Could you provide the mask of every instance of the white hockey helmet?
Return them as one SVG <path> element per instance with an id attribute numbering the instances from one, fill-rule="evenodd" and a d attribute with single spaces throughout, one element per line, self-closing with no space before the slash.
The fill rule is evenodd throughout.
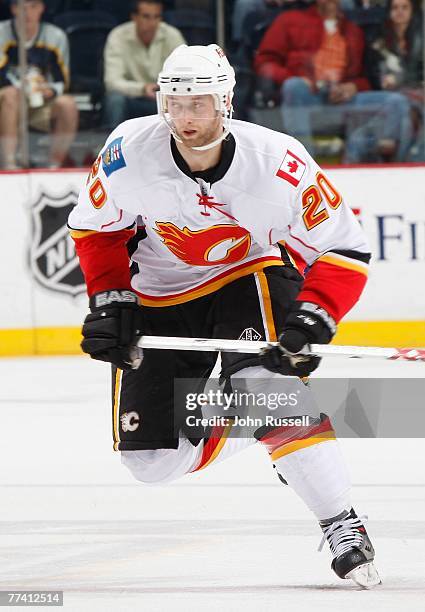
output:
<path id="1" fill-rule="evenodd" d="M 232 103 L 233 91 L 235 84 L 235 73 L 223 50 L 217 44 L 211 44 L 207 46 L 193 46 L 181 45 L 174 50 L 165 61 L 158 78 L 159 91 L 157 95 L 158 111 L 165 121 L 174 137 L 177 141 L 182 142 L 176 133 L 174 125 L 167 108 L 167 96 L 185 96 L 214 95 L 216 109 L 223 116 L 223 133 L 217 140 L 202 147 L 192 147 L 196 150 L 205 150 L 213 147 L 223 140 L 229 133 L 233 110 Z"/>

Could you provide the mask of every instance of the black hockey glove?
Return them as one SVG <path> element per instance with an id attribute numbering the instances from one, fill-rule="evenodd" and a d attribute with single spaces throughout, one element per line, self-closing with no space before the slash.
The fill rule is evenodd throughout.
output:
<path id="1" fill-rule="evenodd" d="M 82 350 L 93 358 L 111 363 L 121 369 L 137 369 L 142 361 L 142 350 L 136 347 L 137 337 L 142 335 L 142 311 L 139 304 L 137 295 L 130 290 L 111 290 L 95 294 L 90 299 L 90 307 L 91 313 L 86 316 L 82 329 L 83 339 L 81 346 Z"/>
<path id="2" fill-rule="evenodd" d="M 314 304 L 306 302 L 296 302 L 285 322 L 282 334 L 279 337 L 279 345 L 263 349 L 260 354 L 260 362 L 262 366 L 271 371 L 285 375 L 293 376 L 306 377 L 319 366 L 321 358 L 311 353 L 310 343 L 325 344 L 330 342 L 336 330 L 336 324 L 330 315 L 322 308 Z"/>

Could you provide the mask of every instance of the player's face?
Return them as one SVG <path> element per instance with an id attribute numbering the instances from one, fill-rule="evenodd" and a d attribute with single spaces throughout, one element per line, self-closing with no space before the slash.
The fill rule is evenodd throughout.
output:
<path id="1" fill-rule="evenodd" d="M 222 118 L 220 112 L 216 110 L 214 97 L 211 95 L 202 95 L 198 96 L 167 96 L 167 111 L 174 125 L 177 134 L 184 144 L 190 147 L 204 146 L 218 138 L 223 128 Z"/>

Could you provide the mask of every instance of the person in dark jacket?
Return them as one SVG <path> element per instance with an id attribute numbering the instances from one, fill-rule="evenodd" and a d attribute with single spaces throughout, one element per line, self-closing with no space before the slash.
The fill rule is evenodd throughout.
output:
<path id="1" fill-rule="evenodd" d="M 422 17 L 420 9 L 414 4 L 413 0 L 389 0 L 387 17 L 383 25 L 380 35 L 371 43 L 366 64 L 370 81 L 374 88 L 389 91 L 398 91 L 404 94 L 409 100 L 416 138 L 418 145 L 423 148 L 423 115 L 424 103 L 423 80 L 423 42 Z"/>
<path id="2" fill-rule="evenodd" d="M 376 88 L 387 90 L 398 90 L 404 87 L 412 87 L 417 88 L 422 87 L 423 75 L 423 41 L 422 18 L 420 11 L 412 0 L 390 0 L 388 7 L 388 13 L 379 37 L 372 42 L 371 47 L 374 54 L 367 66 L 370 68 L 370 80 Z"/>
<path id="3" fill-rule="evenodd" d="M 313 111 L 319 111 L 315 118 L 328 123 L 330 109 L 332 113 L 332 124 L 341 126 L 346 125 L 347 137 L 345 161 L 350 162 L 364 161 L 363 139 L 360 143 L 352 135 L 358 125 L 367 124 L 374 133 L 374 145 L 378 148 L 381 141 L 394 143 L 397 158 L 402 159 L 406 156 L 411 137 L 411 125 L 409 121 L 409 101 L 400 93 L 381 91 L 370 91 L 370 84 L 363 70 L 364 49 L 365 45 L 363 31 L 344 16 L 340 8 L 339 0 L 317 0 L 314 6 L 302 11 L 296 10 L 287 12 L 277 17 L 263 38 L 254 61 L 254 69 L 259 76 L 270 78 L 281 88 L 282 114 L 285 130 L 302 141 L 309 150 L 314 153 L 314 146 L 311 116 Z"/>

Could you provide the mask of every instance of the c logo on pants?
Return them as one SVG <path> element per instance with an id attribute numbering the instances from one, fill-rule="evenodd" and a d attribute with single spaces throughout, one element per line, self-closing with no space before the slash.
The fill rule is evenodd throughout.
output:
<path id="1" fill-rule="evenodd" d="M 140 422 L 139 414 L 134 411 L 127 413 L 123 413 L 120 418 L 121 426 L 124 432 L 132 431 L 136 431 L 138 429 Z"/>

